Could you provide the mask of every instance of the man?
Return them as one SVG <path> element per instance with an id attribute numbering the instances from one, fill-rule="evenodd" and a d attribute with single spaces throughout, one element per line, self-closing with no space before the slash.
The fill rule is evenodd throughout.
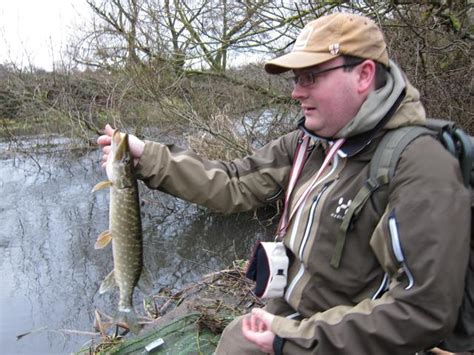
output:
<path id="1" fill-rule="evenodd" d="M 426 116 L 417 91 L 411 86 L 401 71 L 389 58 L 382 33 L 370 19 L 352 14 L 336 13 L 310 22 L 301 32 L 291 52 L 268 62 L 264 69 L 272 75 L 292 70 L 294 77 L 293 98 L 300 102 L 304 115 L 298 129 L 270 143 L 250 156 L 229 163 L 206 160 L 190 152 L 152 142 L 143 142 L 132 136 L 132 152 L 137 160 L 137 175 L 149 186 L 226 213 L 253 209 L 282 197 L 287 187 L 301 132 L 311 137 L 310 152 L 288 200 L 288 219 L 283 221 L 284 241 L 290 261 L 284 297 L 270 299 L 266 307 L 234 320 L 224 331 L 216 354 L 254 354 L 269 353 L 298 354 L 412 354 L 437 345 L 454 326 L 462 295 L 469 243 L 469 195 L 462 182 L 457 161 L 435 140 L 426 136 L 418 138 L 408 146 L 402 154 L 389 189 L 388 207 L 378 212 L 376 200 L 369 200 L 349 230 L 335 268 L 332 262 L 335 254 L 336 238 L 344 213 L 367 178 L 369 163 L 380 139 L 387 130 L 410 124 L 423 124 Z M 104 148 L 104 161 L 108 156 L 111 130 L 109 126 L 98 141 Z"/>

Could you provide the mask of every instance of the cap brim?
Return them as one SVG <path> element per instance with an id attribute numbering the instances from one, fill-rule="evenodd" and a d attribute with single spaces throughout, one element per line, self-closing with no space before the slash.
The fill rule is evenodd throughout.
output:
<path id="1" fill-rule="evenodd" d="M 320 64 L 335 58 L 339 56 L 328 53 L 305 52 L 303 51 L 295 51 L 276 58 L 272 60 L 266 62 L 264 66 L 265 71 L 270 74 L 280 74 L 293 69 L 299 69 L 309 67 Z"/>

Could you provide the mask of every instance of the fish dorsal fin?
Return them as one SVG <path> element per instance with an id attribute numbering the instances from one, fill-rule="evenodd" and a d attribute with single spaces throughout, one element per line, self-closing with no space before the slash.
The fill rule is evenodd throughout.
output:
<path id="1" fill-rule="evenodd" d="M 95 192 L 99 190 L 111 187 L 113 183 L 109 180 L 108 180 L 97 183 L 94 187 L 93 186 L 92 192 Z"/>
<path id="2" fill-rule="evenodd" d="M 100 233 L 94 246 L 95 249 L 101 249 L 105 247 L 109 244 L 112 239 L 111 231 L 107 230 Z"/>
<path id="3" fill-rule="evenodd" d="M 146 295 L 150 295 L 152 293 L 153 287 L 153 278 L 151 272 L 145 267 L 143 267 L 140 278 L 137 285 L 141 292 Z"/>
<path id="4" fill-rule="evenodd" d="M 114 270 L 112 270 L 107 276 L 102 283 L 99 290 L 99 293 L 102 294 L 110 290 L 117 285 L 114 274 Z"/>

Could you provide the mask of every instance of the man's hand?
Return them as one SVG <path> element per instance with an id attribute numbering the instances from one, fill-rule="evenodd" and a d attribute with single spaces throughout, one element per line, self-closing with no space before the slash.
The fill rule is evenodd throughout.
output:
<path id="1" fill-rule="evenodd" d="M 256 345 L 262 352 L 273 354 L 273 342 L 275 338 L 275 334 L 271 330 L 271 324 L 275 316 L 267 312 L 262 309 L 253 309 L 251 313 L 243 318 L 242 325 L 242 330 L 244 337 Z"/>
<path id="2" fill-rule="evenodd" d="M 110 153 L 111 147 L 111 141 L 114 130 L 108 123 L 104 130 L 104 135 L 102 135 L 97 139 L 97 143 L 102 147 L 103 156 L 102 157 L 102 167 L 106 167 L 107 160 Z M 129 134 L 129 146 L 130 152 L 134 160 L 134 165 L 136 166 L 139 160 L 143 153 L 145 144 L 144 142 L 135 136 Z"/>
<path id="3" fill-rule="evenodd" d="M 445 351 L 441 349 L 437 348 L 434 348 L 429 351 L 429 352 L 434 354 L 437 355 L 455 355 L 454 353 Z"/>

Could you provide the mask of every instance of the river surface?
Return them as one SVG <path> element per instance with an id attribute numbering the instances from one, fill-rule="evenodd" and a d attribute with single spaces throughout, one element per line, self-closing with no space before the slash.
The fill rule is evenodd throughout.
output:
<path id="1" fill-rule="evenodd" d="M 118 290 L 100 296 L 98 290 L 103 278 L 113 269 L 111 249 L 95 250 L 93 246 L 98 234 L 108 227 L 108 191 L 103 190 L 91 195 L 91 188 L 98 182 L 105 179 L 105 173 L 99 166 L 99 153 L 97 149 L 85 150 L 64 149 L 72 142 L 59 136 L 21 138 L 19 142 L 0 141 L 0 265 L 0 341 L 2 354 L 66 354 L 76 351 L 92 338 L 80 332 L 93 332 L 94 309 L 113 315 L 118 301 Z M 153 275 L 155 293 L 164 288 L 177 289 L 199 279 L 202 275 L 230 266 L 233 260 L 246 257 L 255 239 L 268 237 L 269 231 L 250 214 L 222 216 L 162 193 L 150 190 L 140 183 L 144 235 L 145 263 Z M 140 294 L 137 290 L 134 295 L 135 309 L 143 314 Z M 29 334 L 17 340 L 17 335 Z"/>

